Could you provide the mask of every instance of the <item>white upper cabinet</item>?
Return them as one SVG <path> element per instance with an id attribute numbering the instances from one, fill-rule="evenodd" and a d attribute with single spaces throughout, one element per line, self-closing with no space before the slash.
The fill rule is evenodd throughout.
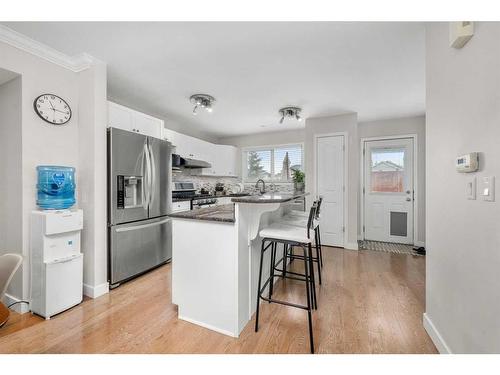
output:
<path id="1" fill-rule="evenodd" d="M 162 139 L 162 136 L 164 124 L 163 120 L 158 119 L 148 115 L 108 101 L 108 126 L 122 129 L 128 131 L 138 133 L 149 136 Z"/>
<path id="2" fill-rule="evenodd" d="M 135 112 L 133 118 L 133 128 L 135 128 L 136 132 L 153 137 L 161 139 L 162 135 L 163 121 L 147 115 L 145 115 L 139 112 Z"/>
<path id="3" fill-rule="evenodd" d="M 227 145 L 218 145 L 165 128 L 163 132 L 162 138 L 171 142 L 175 148 L 174 152 L 182 157 L 201 160 L 208 162 L 213 166 L 210 168 L 204 168 L 197 170 L 193 170 L 193 173 L 205 176 L 226 177 L 238 177 L 238 148 Z"/>
<path id="4" fill-rule="evenodd" d="M 237 157 L 238 153 L 237 148 L 233 146 L 223 145 L 216 145 L 210 143 L 210 156 L 207 156 L 207 161 L 212 164 L 212 168 L 202 169 L 201 174 L 204 175 L 208 175 L 224 177 L 237 177 Z"/>
<path id="5" fill-rule="evenodd" d="M 217 173 L 222 176 L 237 176 L 237 162 L 238 150 L 235 146 L 221 145 L 217 145 L 217 156 L 218 154 L 216 165 L 217 163 Z"/>
<path id="6" fill-rule="evenodd" d="M 133 120 L 132 111 L 127 108 L 108 101 L 108 127 L 113 127 L 118 128 L 129 131 L 132 131 L 133 127 Z"/>
<path id="7" fill-rule="evenodd" d="M 189 136 L 180 133 L 176 133 L 172 142 L 176 147 L 175 152 L 181 156 L 185 158 L 197 159 L 202 160 L 208 161 L 207 156 L 208 142 Z"/>

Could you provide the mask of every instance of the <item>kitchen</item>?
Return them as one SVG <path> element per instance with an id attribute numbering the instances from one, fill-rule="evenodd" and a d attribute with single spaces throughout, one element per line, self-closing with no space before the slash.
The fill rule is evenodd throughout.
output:
<path id="1" fill-rule="evenodd" d="M 462 140 L 442 140 L 440 126 L 448 126 L 435 106 L 426 104 L 426 84 L 435 88 L 427 98 L 447 103 L 437 77 L 445 79 L 437 55 L 456 69 L 463 56 L 479 57 L 490 53 L 483 33 L 497 35 L 496 24 L 479 23 L 478 33 L 458 49 L 447 44 L 454 31 L 471 32 L 470 23 L 374 22 L 264 23 L 86 22 L 0 22 L 0 172 L 10 179 L 0 190 L 0 255 L 9 265 L 9 274 L 0 285 L 0 353 L 302 353 L 423 353 L 453 352 L 438 331 L 445 330 L 458 352 L 484 351 L 473 334 L 443 324 L 440 300 L 453 304 L 435 272 L 443 267 L 435 249 L 449 249 L 435 229 L 453 222 L 436 203 L 438 195 L 451 208 L 461 206 L 439 190 L 444 185 L 474 213 L 493 216 L 495 186 L 493 164 L 482 161 L 495 150 L 471 151 Z M 469 170 L 451 165 L 458 154 Z M 445 236 L 457 248 L 464 250 L 454 235 Z M 433 63 L 428 65 L 433 79 L 426 78 L 426 55 Z M 460 267 L 456 266 L 438 274 L 444 277 Z M 446 252 L 447 263 L 457 261 Z M 439 180 L 440 173 L 454 185 Z M 479 43 L 481 55 L 473 51 Z"/>
<path id="2" fill-rule="evenodd" d="M 109 101 L 108 155 L 109 187 L 109 282 L 112 289 L 142 274 L 172 261 L 172 302 L 179 307 L 179 318 L 237 338 L 255 312 L 256 287 L 258 278 L 259 244 L 255 239 L 261 220 L 268 223 L 272 216 L 266 214 L 278 212 L 280 217 L 295 207 L 304 208 L 305 191 L 280 192 L 273 183 L 268 188 L 262 179 L 251 189 L 244 187 L 236 172 L 237 147 L 212 144 L 171 131 L 166 132 L 162 121 Z M 216 301 L 220 298 L 226 301 L 217 309 L 214 304 L 205 312 L 208 300 Z M 203 281 L 201 286 L 197 279 L 190 283 L 193 270 Z M 198 232 L 199 245 L 188 233 Z M 224 291 L 221 285 L 227 285 L 230 290 Z M 225 269 L 238 271 L 224 274 Z M 236 311 L 235 316 L 227 313 L 231 311 Z M 237 297 L 229 303 L 232 295 Z M 141 127 L 146 122 L 149 127 Z M 228 315 L 221 320 L 220 315 Z"/>
<path id="3" fill-rule="evenodd" d="M 263 338 L 272 332 L 267 327 L 277 317 L 295 325 L 289 337 L 282 340 L 291 348 L 278 350 L 306 353 L 337 350 L 323 333 L 329 330 L 321 317 L 328 312 L 333 295 L 339 293 L 334 280 L 342 274 L 334 270 L 341 258 L 357 253 L 358 237 L 357 161 L 359 156 L 358 113 L 334 113 L 326 117 L 311 117 L 309 109 L 262 96 L 257 118 L 246 104 L 244 93 L 236 103 L 224 83 L 210 85 L 209 75 L 197 74 L 197 80 L 208 80 L 203 86 L 213 88 L 206 92 L 193 91 L 200 85 L 190 79 L 169 89 L 169 107 L 176 116 L 154 107 L 154 100 L 144 92 L 142 100 L 135 95 L 139 82 L 127 89 L 117 87 L 114 65 L 87 56 L 88 60 L 66 58 L 71 69 L 60 67 L 61 73 L 46 84 L 49 94 L 46 102 L 23 113 L 28 131 L 21 133 L 23 144 L 34 144 L 43 137 L 54 152 L 42 158 L 31 148 L 22 149 L 22 159 L 31 162 L 19 173 L 33 188 L 21 197 L 25 211 L 20 220 L 27 242 L 20 245 L 24 256 L 29 257 L 30 217 L 38 208 L 33 200 L 37 183 L 31 172 L 38 164 L 75 166 L 75 206 L 82 211 L 83 225 L 73 226 L 75 236 L 80 236 L 83 280 L 74 272 L 71 279 L 80 284 L 84 294 L 72 295 L 72 301 L 44 316 L 55 326 L 94 303 L 103 303 L 113 312 L 113 299 L 136 295 L 135 290 L 145 283 L 158 295 L 167 296 L 168 305 L 153 303 L 152 308 L 165 308 L 174 315 L 159 324 L 179 324 L 186 329 L 246 341 L 243 337 Z M 14 280 L 9 302 L 22 316 L 29 312 L 30 289 L 31 269 L 26 266 L 21 268 L 22 278 Z M 10 27 L 32 36 L 29 24 L 8 24 L 1 27 L 5 40 L 5 53 L 24 61 L 26 53 L 13 46 L 19 36 Z M 51 112 L 53 97 L 65 102 L 74 115 L 61 125 L 54 125 L 38 111 L 46 104 Z M 80 28 L 86 32 L 111 35 L 115 26 L 126 34 L 135 32 L 135 24 L 103 24 L 68 25 L 67 33 Z M 196 36 L 211 30 L 224 34 L 233 27 L 229 24 L 193 25 L 189 32 Z M 303 48 L 315 48 L 307 42 L 319 35 L 315 26 L 304 24 Z M 406 350 L 435 351 L 421 327 L 418 339 L 423 350 L 408 345 Z M 390 28 L 373 26 L 365 30 L 398 39 Z M 184 34 L 186 29 L 181 24 L 154 24 L 158 32 L 165 27 Z M 104 40 L 98 55 L 122 53 L 126 47 L 110 50 Z M 422 35 L 422 25 L 396 25 L 410 30 L 412 37 Z M 130 76 L 147 80 L 152 78 L 146 69 Z M 135 67 L 133 61 L 109 57 L 104 59 Z M 22 101 L 32 101 L 30 90 L 17 93 Z M 239 57 L 231 55 L 226 64 L 239 66 Z M 422 116 L 414 118 L 415 129 L 424 127 Z M 308 78 L 303 77 L 301 85 L 314 93 Z M 72 90 L 66 93 L 60 89 L 70 78 Z M 232 76 L 238 83 L 239 69 L 220 76 Z M 30 69 L 17 75 L 26 84 Z M 254 25 L 247 25 L 255 36 L 263 32 Z M 158 86 L 155 77 L 147 85 L 154 91 Z M 36 40 L 24 37 L 44 50 L 49 49 Z M 244 44 L 248 34 L 242 30 L 238 37 Z M 24 327 L 12 319 L 14 325 L 21 335 Z M 41 28 L 64 27 L 60 24 L 44 24 Z M 16 71 L 16 65 L 5 65 L 6 70 Z M 272 68 L 272 72 L 283 76 L 286 72 Z M 316 101 L 328 103 L 329 99 L 323 96 Z M 307 340 L 295 340 L 296 335 L 304 335 Z M 241 119 L 239 125 L 234 125 L 233 118 Z M 15 350 L 24 351 L 22 342 Z M 206 128 L 219 129 L 208 134 Z M 256 350 L 275 350 L 265 346 Z M 268 23 L 267 28 L 282 27 Z M 160 346 L 153 351 L 169 350 Z M 416 267 L 423 259 L 414 259 Z M 69 344 L 64 350 L 76 350 Z M 14 134 L 6 133 L 15 143 Z"/>

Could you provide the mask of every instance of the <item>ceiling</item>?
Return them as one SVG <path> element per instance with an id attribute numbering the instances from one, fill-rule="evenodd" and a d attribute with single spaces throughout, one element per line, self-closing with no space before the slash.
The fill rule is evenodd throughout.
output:
<path id="1" fill-rule="evenodd" d="M 305 122 L 279 124 L 278 108 L 288 105 L 301 106 L 305 118 L 326 116 L 353 111 L 357 113 L 360 121 L 419 115 L 425 112 L 425 87 L 424 24 L 412 22 L 399 23 L 381 22 L 211 22 L 87 22 L 83 23 L 57 22 L 5 22 L 4 25 L 71 56 L 85 52 L 108 63 L 108 95 L 119 103 L 176 121 L 187 128 L 219 137 L 303 127 Z M 207 93 L 218 99 L 212 114 L 201 112 L 193 117 L 189 96 L 195 93 Z"/>

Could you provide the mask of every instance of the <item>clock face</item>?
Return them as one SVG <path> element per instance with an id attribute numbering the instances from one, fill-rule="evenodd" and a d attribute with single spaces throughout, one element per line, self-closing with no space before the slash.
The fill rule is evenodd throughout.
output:
<path id="1" fill-rule="evenodd" d="M 71 118 L 72 113 L 70 107 L 66 101 L 56 95 L 50 94 L 43 94 L 36 98 L 34 102 L 34 109 L 38 116 L 48 123 L 56 125 L 63 125 L 67 123 Z"/>

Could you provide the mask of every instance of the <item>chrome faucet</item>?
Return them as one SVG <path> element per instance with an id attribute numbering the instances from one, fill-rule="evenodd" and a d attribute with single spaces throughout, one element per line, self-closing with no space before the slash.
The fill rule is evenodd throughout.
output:
<path id="1" fill-rule="evenodd" d="M 266 190 L 265 189 L 265 181 L 263 179 L 259 179 L 259 181 L 258 179 L 255 185 L 255 188 L 258 189 L 259 187 L 259 183 L 262 182 L 262 189 L 259 189 L 261 194 L 264 194 Z"/>

